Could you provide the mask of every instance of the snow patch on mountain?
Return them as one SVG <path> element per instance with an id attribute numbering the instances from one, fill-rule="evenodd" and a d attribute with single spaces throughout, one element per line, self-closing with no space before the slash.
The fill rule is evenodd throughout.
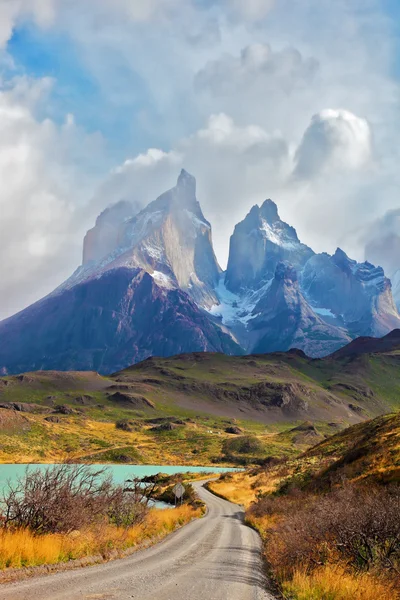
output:
<path id="1" fill-rule="evenodd" d="M 154 271 L 151 275 L 158 285 L 160 285 L 163 287 L 167 287 L 170 289 L 174 287 L 175 287 L 171 277 L 162 272 L 158 271 Z"/>
<path id="2" fill-rule="evenodd" d="M 338 317 L 330 310 L 325 308 L 317 307 L 312 306 L 312 310 L 317 314 L 323 317 L 328 317 L 336 319 Z"/>
<path id="3" fill-rule="evenodd" d="M 211 229 L 211 227 L 209 223 L 200 219 L 192 212 L 186 209 L 185 208 L 185 212 L 196 228 L 201 227 L 206 227 L 207 229 Z"/>
<path id="4" fill-rule="evenodd" d="M 234 324 L 238 322 L 245 325 L 251 320 L 258 315 L 252 313 L 260 298 L 265 292 L 271 284 L 270 280 L 256 292 L 249 290 L 240 295 L 234 293 L 228 290 L 225 285 L 225 274 L 223 273 L 220 278 L 218 285 L 215 290 L 220 304 L 215 304 L 208 312 L 213 315 L 222 319 L 224 325 Z"/>
<path id="5" fill-rule="evenodd" d="M 144 237 L 147 237 L 152 230 L 160 225 L 165 215 L 164 211 L 144 212 L 143 211 L 138 216 L 128 221 L 125 231 L 123 246 L 128 247 L 132 247 L 139 243 Z"/>
<path id="6" fill-rule="evenodd" d="M 261 219 L 261 231 L 265 232 L 267 239 L 272 243 L 283 248 L 291 250 L 296 249 L 300 246 L 300 242 L 292 237 L 287 236 L 287 231 L 278 226 L 282 224 L 280 221 L 276 224 L 272 225 L 268 223 L 265 219 Z"/>

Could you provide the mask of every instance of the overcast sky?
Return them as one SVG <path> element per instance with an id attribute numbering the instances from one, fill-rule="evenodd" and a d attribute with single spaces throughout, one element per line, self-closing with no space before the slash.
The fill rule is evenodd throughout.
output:
<path id="1" fill-rule="evenodd" d="M 400 178 L 399 157 L 400 111 L 400 42 L 398 26 L 400 13 L 396 0 L 119 0 L 0 0 L 0 318 L 10 315 L 52 290 L 80 265 L 83 235 L 103 208 L 123 198 L 145 204 L 173 185 L 182 166 L 194 174 L 198 182 L 198 197 L 212 226 L 216 252 L 222 266 L 226 264 L 230 233 L 253 205 L 270 197 L 277 202 L 281 216 L 297 229 L 300 239 L 319 252 L 342 248 L 353 258 L 380 262 L 390 274 L 400 267 Z"/>

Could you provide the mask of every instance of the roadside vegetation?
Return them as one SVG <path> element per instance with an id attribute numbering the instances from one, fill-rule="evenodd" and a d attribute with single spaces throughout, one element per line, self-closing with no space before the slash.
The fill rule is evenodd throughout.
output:
<path id="1" fill-rule="evenodd" d="M 162 487 L 154 481 L 144 482 L 134 479 L 128 482 L 125 486 L 115 485 L 104 469 L 96 469 L 83 465 L 58 465 L 42 470 L 27 469 L 26 474 L 4 492 L 1 502 L 2 511 L 0 537 L 0 569 L 54 564 L 89 557 L 96 561 L 119 556 L 130 549 L 158 541 L 179 527 L 202 515 L 205 509 L 192 490 L 185 495 L 183 504 L 175 508 L 161 509 L 151 508 L 151 501 L 170 484 L 164 479 Z"/>
<path id="2" fill-rule="evenodd" d="M 245 505 L 247 523 L 259 531 L 264 543 L 264 551 L 270 574 L 285 598 L 295 600 L 398 600 L 400 593 L 400 414 L 381 417 L 352 427 L 326 440 L 295 459 L 270 459 L 263 467 L 250 469 L 242 473 L 223 473 L 218 480 L 209 484 L 210 489 L 222 496 Z"/>

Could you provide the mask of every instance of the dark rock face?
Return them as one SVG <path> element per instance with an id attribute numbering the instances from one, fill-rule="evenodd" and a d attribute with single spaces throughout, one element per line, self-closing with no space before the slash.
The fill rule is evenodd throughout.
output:
<path id="1" fill-rule="evenodd" d="M 40 370 L 95 370 L 105 374 L 122 369 L 151 355 L 165 356 L 192 351 L 214 351 L 232 354 L 241 352 L 240 347 L 183 292 L 177 289 L 167 290 L 158 286 L 149 274 L 139 269 L 122 268 L 106 273 L 100 278 L 87 281 L 57 295 L 48 297 L 16 315 L 0 323 L 0 364 L 7 373 Z"/>
<path id="2" fill-rule="evenodd" d="M 243 434 L 243 430 L 240 428 L 236 426 L 230 426 L 225 429 L 225 432 L 230 434 L 237 435 L 241 435 Z"/>
<path id="3" fill-rule="evenodd" d="M 374 266 L 367 262 L 361 264 L 349 258 L 341 249 L 337 249 L 336 253 L 332 256 L 325 254 L 316 255 L 307 262 L 302 273 L 302 287 L 307 296 L 316 306 L 328 309 L 343 320 L 352 337 L 363 335 L 381 336 L 396 328 L 400 328 L 400 318 L 392 296 L 390 279 L 386 278 L 382 268 Z"/>
<path id="4" fill-rule="evenodd" d="M 274 280 L 253 310 L 254 317 L 249 323 L 254 341 L 254 352 L 259 353 L 277 351 L 285 351 L 293 347 L 299 348 L 309 355 L 326 355 L 330 350 L 339 348 L 350 339 L 345 331 L 328 324 L 315 314 L 302 295 L 297 278 L 297 273 L 293 266 L 287 263 L 278 263 Z"/>
<path id="5" fill-rule="evenodd" d="M 332 358 L 338 359 L 343 358 L 358 356 L 365 354 L 387 352 L 398 349 L 400 345 L 400 328 L 392 331 L 382 338 L 366 337 L 361 337 L 354 340 L 347 345 L 343 347 L 333 354 Z M 367 390 L 363 390 L 363 395 L 370 395 L 372 391 L 367 388 Z"/>

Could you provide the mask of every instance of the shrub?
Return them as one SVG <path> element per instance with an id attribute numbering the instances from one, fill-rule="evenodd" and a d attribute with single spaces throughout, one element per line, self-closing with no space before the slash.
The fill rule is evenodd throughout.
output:
<path id="1" fill-rule="evenodd" d="M 4 527 L 19 529 L 29 528 L 31 531 L 42 534 L 49 533 L 66 533 L 83 528 L 96 523 L 107 523 L 110 519 L 113 523 L 130 525 L 143 518 L 143 511 L 148 508 L 142 501 L 143 494 L 139 494 L 137 486 L 135 489 L 136 493 L 131 495 L 120 486 L 114 486 L 110 475 L 103 469 L 96 469 L 83 465 L 57 465 L 41 470 L 26 470 L 25 476 L 19 479 L 14 486 L 10 485 L 2 497 L 3 521 Z"/>
<path id="2" fill-rule="evenodd" d="M 238 453 L 239 454 L 253 454 L 251 455 L 262 453 L 264 450 L 263 444 L 254 436 L 247 435 L 225 440 L 223 444 L 223 452 L 226 454 Z"/>
<path id="3" fill-rule="evenodd" d="M 350 485 L 324 496 L 310 498 L 305 502 L 302 496 L 271 499 L 263 499 L 253 510 L 260 513 L 277 511 L 285 515 L 272 532 L 267 542 L 267 551 L 269 560 L 277 573 L 293 573 L 297 567 L 312 569 L 328 562 L 332 557 L 341 559 L 356 570 L 385 569 L 399 579 L 400 553 L 400 487 L 385 488 L 373 487 L 358 487 Z M 285 514 L 282 509 L 286 505 Z"/>
<path id="4" fill-rule="evenodd" d="M 127 419 L 122 419 L 116 422 L 116 428 L 126 432 L 134 432 L 133 423 Z"/>

